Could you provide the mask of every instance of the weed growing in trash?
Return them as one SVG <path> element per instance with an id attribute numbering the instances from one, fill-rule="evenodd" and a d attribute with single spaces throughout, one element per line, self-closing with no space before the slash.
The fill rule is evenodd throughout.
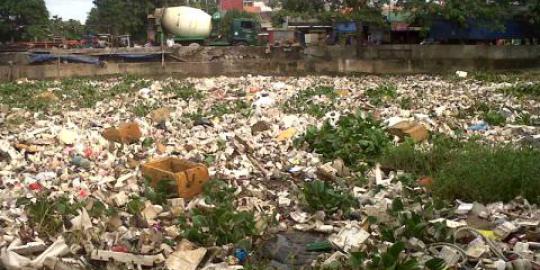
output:
<path id="1" fill-rule="evenodd" d="M 49 192 L 43 192 L 38 194 L 34 200 L 23 198 L 18 199 L 17 205 L 24 205 L 29 221 L 30 226 L 36 230 L 41 236 L 54 236 L 60 231 L 64 224 L 64 219 L 69 218 L 67 217 L 78 215 L 77 210 L 83 207 L 82 203 L 79 202 L 71 203 L 69 198 L 63 196 L 58 198 L 53 198 L 49 197 Z"/>
<path id="2" fill-rule="evenodd" d="M 507 145 L 486 145 L 474 140 L 463 142 L 446 137 L 436 136 L 433 141 L 433 146 L 429 149 L 424 149 L 411 143 L 405 143 L 398 146 L 393 146 L 386 149 L 380 160 L 383 166 L 388 168 L 404 170 L 418 176 L 431 176 L 434 180 L 433 192 L 437 197 L 451 200 L 456 198 L 471 201 L 489 202 L 498 201 L 509 201 L 520 195 L 533 202 L 540 202 L 540 182 L 537 178 L 540 174 L 540 151 L 527 147 L 518 148 Z"/>
<path id="3" fill-rule="evenodd" d="M 531 80 L 537 78 L 538 75 L 533 73 L 527 72 L 500 73 L 493 72 L 479 71 L 480 72 L 475 72 L 471 74 L 473 79 L 483 82 L 497 83 L 510 82 L 515 82 L 523 80 Z"/>
<path id="4" fill-rule="evenodd" d="M 66 79 L 58 82 L 54 81 L 43 81 L 16 83 L 6 83 L 0 84 L 0 103 L 6 104 L 10 107 L 24 108 L 33 111 L 53 110 L 54 113 L 61 113 L 59 109 L 67 105 L 75 107 L 89 108 L 94 106 L 99 101 L 110 99 L 118 95 L 136 91 L 143 87 L 148 85 L 150 81 L 143 80 L 134 76 L 123 76 L 96 83 L 92 82 L 90 79 L 74 78 Z M 108 83 L 115 83 L 112 87 L 108 88 Z"/>
<path id="5" fill-rule="evenodd" d="M 140 215 L 141 212 L 144 208 L 144 202 L 140 197 L 136 196 L 129 199 L 131 200 L 127 202 L 126 207 L 126 211 L 132 215 Z"/>
<path id="6" fill-rule="evenodd" d="M 533 82 L 529 83 L 521 83 L 508 87 L 504 88 L 499 91 L 507 95 L 511 95 L 515 96 L 519 98 L 527 98 L 536 99 L 536 100 L 540 99 L 540 82 Z"/>
<path id="7" fill-rule="evenodd" d="M 539 117 L 535 117 L 531 116 L 531 114 L 525 112 L 521 112 L 515 119 L 514 124 L 522 125 L 526 125 L 531 126 L 535 125 L 535 120 L 536 118 L 538 122 Z"/>
<path id="8" fill-rule="evenodd" d="M 484 112 L 483 117 L 484 121 L 485 121 L 489 124 L 495 126 L 504 126 L 504 125 L 506 122 L 506 117 L 501 113 L 498 111 L 492 110 L 488 110 L 490 111 Z"/>
<path id="9" fill-rule="evenodd" d="M 239 113 L 245 117 L 249 117 L 253 112 L 252 107 L 248 103 L 243 100 L 235 100 L 231 101 L 215 104 L 217 105 L 212 106 L 208 112 L 208 115 L 214 117 L 220 117 L 224 115 L 235 113 Z"/>
<path id="10" fill-rule="evenodd" d="M 371 88 L 366 90 L 366 95 L 367 95 L 369 99 L 371 104 L 377 106 L 381 105 L 387 101 L 389 100 L 397 97 L 397 88 L 395 85 L 391 84 L 385 84 L 387 83 L 380 85 L 375 88 Z"/>
<path id="11" fill-rule="evenodd" d="M 202 92 L 197 90 L 192 84 L 181 83 L 175 82 L 171 82 L 169 85 L 164 87 L 162 91 L 166 93 L 171 93 L 175 95 L 175 98 L 178 98 L 187 101 L 192 99 L 195 100 L 200 100 L 204 98 L 206 96 Z"/>
<path id="12" fill-rule="evenodd" d="M 43 110 L 49 107 L 52 103 L 35 97 L 47 89 L 52 86 L 52 82 L 48 81 L 40 81 L 38 82 L 31 82 L 17 83 L 13 82 L 5 83 L 0 84 L 0 103 L 6 105 L 11 108 L 24 108 L 29 110 L 36 111 Z"/>
<path id="13" fill-rule="evenodd" d="M 405 98 L 401 98 L 399 101 L 400 108 L 406 110 L 410 110 L 413 106 L 413 102 L 412 98 L 408 97 L 403 97 Z"/>
<path id="14" fill-rule="evenodd" d="M 405 243 L 401 242 L 397 242 L 388 247 L 388 249 L 384 252 L 380 252 L 376 250 L 368 252 L 351 252 L 349 259 L 343 263 L 336 261 L 322 268 L 326 270 L 340 269 L 341 270 L 355 269 L 378 270 L 394 269 L 405 270 L 418 270 L 422 269 L 419 263 L 409 255 L 405 255 Z M 443 260 L 437 259 L 432 259 L 426 263 L 426 269 L 435 270 L 441 270 L 446 269 Z"/>
<path id="15" fill-rule="evenodd" d="M 232 243 L 236 243 L 248 236 L 252 236 L 256 234 L 255 219 L 253 213 L 244 211 L 237 211 L 234 205 L 234 193 L 235 189 L 227 186 L 225 182 L 217 180 L 213 180 L 206 183 L 203 189 L 203 196 L 206 203 L 213 205 L 213 207 L 205 208 L 195 208 L 190 211 L 188 216 L 181 216 L 179 219 L 179 226 L 182 231 L 184 236 L 191 241 L 199 243 L 203 245 L 222 245 Z"/>
<path id="16" fill-rule="evenodd" d="M 319 210 L 323 210 L 327 213 L 332 214 L 339 210 L 347 212 L 353 207 L 357 206 L 357 201 L 349 192 L 337 189 L 325 181 L 316 180 L 304 184 L 302 190 L 303 199 L 311 212 L 315 212 Z"/>
<path id="17" fill-rule="evenodd" d="M 135 104 L 135 105 L 132 109 L 133 114 L 138 117 L 144 117 L 148 115 L 151 111 L 161 107 L 159 104 L 148 104 L 144 102 L 139 102 Z"/>
<path id="18" fill-rule="evenodd" d="M 152 202 L 152 204 L 164 206 L 167 202 L 167 199 L 175 197 L 177 190 L 177 185 L 175 181 L 168 179 L 162 179 L 164 180 L 158 181 L 155 188 L 150 185 L 148 179 L 144 185 L 144 197 Z"/>
<path id="19" fill-rule="evenodd" d="M 282 106 L 283 110 L 287 113 L 306 113 L 315 117 L 320 118 L 324 116 L 328 112 L 335 110 L 335 106 L 334 102 L 338 95 L 332 87 L 322 86 L 311 88 L 301 91 L 300 91 L 286 101 Z M 314 99 L 317 97 L 322 97 L 329 100 L 318 102 Z"/>
<path id="20" fill-rule="evenodd" d="M 296 147 L 307 145 L 308 149 L 317 153 L 322 154 L 325 159 L 330 160 L 334 160 L 340 158 L 349 166 L 354 168 L 359 165 L 360 161 L 368 160 L 379 156 L 390 142 L 390 138 L 382 128 L 381 123 L 370 116 L 364 116 L 360 112 L 343 116 L 338 121 L 334 127 L 329 121 L 325 121 L 321 128 L 313 126 L 308 127 L 306 133 L 295 141 Z"/>

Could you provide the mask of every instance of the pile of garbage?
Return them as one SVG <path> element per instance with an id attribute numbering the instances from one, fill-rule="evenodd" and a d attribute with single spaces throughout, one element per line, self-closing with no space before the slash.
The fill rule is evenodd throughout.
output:
<path id="1" fill-rule="evenodd" d="M 270 77 L 260 76 L 143 80 L 144 87 L 103 100 L 88 108 L 74 107 L 59 94 L 62 82 L 54 82 L 50 89 L 31 97 L 61 106 L 61 113 L 4 106 L 0 109 L 0 169 L 2 206 L 0 210 L 0 261 L 5 269 L 123 269 L 127 268 L 198 269 L 442 269 L 540 269 L 540 208 L 521 196 L 512 201 L 487 203 L 439 200 L 432 196 L 430 177 L 405 181 L 407 172 L 386 169 L 367 159 L 359 166 L 341 158 L 329 159 L 297 142 L 313 129 L 335 125 L 343 116 L 354 113 L 380 121 L 389 142 L 398 144 L 408 139 L 419 145 L 429 145 L 430 134 L 443 134 L 450 137 L 480 137 L 488 143 L 540 144 L 539 101 L 519 99 L 500 92 L 510 83 L 485 83 L 469 79 L 449 80 L 434 76 L 417 75 L 402 77 Z M 106 93 L 118 82 L 113 80 L 87 82 L 96 91 Z M 528 123 L 519 120 L 529 115 Z M 22 80 L 20 84 L 36 83 Z"/>

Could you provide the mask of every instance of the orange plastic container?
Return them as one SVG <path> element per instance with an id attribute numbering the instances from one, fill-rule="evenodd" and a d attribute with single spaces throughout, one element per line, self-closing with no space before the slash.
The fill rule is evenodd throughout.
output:
<path id="1" fill-rule="evenodd" d="M 152 187 L 155 187 L 159 181 L 166 180 L 173 180 L 177 182 L 178 193 L 180 197 L 188 199 L 192 198 L 202 192 L 202 188 L 205 182 L 209 181 L 209 175 L 207 167 L 202 164 L 196 163 L 181 159 L 175 158 L 166 158 L 164 159 L 156 160 L 142 165 L 142 176 L 150 179 Z"/>

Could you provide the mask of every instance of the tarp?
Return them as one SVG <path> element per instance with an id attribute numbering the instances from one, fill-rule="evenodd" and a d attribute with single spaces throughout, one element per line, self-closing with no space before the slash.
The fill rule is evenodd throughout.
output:
<path id="1" fill-rule="evenodd" d="M 335 29 L 337 33 L 355 33 L 357 30 L 356 23 L 354 22 L 339 22 L 335 24 Z"/>
<path id="2" fill-rule="evenodd" d="M 66 55 L 44 54 L 30 54 L 29 57 L 29 61 L 31 64 L 36 63 L 42 63 L 52 61 L 65 61 L 75 63 L 83 63 L 99 65 L 101 64 L 101 61 L 96 57 L 87 56 L 79 55 Z"/>
<path id="3" fill-rule="evenodd" d="M 535 32 L 532 26 L 524 22 L 514 21 L 509 21 L 504 24 L 502 29 L 495 28 L 488 23 L 484 23 L 474 20 L 469 20 L 465 26 L 460 26 L 459 24 L 445 20 L 436 20 L 431 27 L 429 37 L 435 40 L 485 40 L 508 39 L 517 39 L 533 37 L 538 34 L 533 32 Z"/>
<path id="4" fill-rule="evenodd" d="M 112 56 L 120 58 L 127 60 L 142 61 L 154 60 L 162 58 L 161 57 L 161 53 L 155 53 L 153 54 L 118 54 L 112 55 Z"/>

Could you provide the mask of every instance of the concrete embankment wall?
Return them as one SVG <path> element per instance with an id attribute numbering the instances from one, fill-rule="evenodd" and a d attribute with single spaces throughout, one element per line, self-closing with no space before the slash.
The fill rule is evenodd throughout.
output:
<path id="1" fill-rule="evenodd" d="M 21 78 L 38 79 L 62 78 L 76 76 L 101 76 L 123 74 L 133 74 L 157 76 L 209 76 L 255 74 L 280 75 L 321 74 L 346 74 L 365 73 L 384 74 L 439 73 L 454 72 L 458 70 L 488 70 L 495 71 L 536 69 L 540 68 L 540 46 L 507 46 L 503 47 L 487 46 L 431 45 L 427 46 L 417 45 L 382 45 L 384 46 L 364 47 L 358 51 L 353 47 L 315 47 L 298 50 L 275 48 L 269 53 L 262 48 L 245 48 L 246 55 L 242 57 L 242 49 L 237 47 L 232 49 L 237 57 L 227 57 L 227 48 L 204 49 L 206 54 L 213 54 L 210 61 L 203 58 L 191 59 L 180 55 L 189 62 L 166 62 L 164 67 L 159 62 L 139 63 L 108 63 L 103 66 L 84 64 L 65 64 L 61 63 L 42 65 L 0 65 L 0 80 L 5 81 Z"/>

